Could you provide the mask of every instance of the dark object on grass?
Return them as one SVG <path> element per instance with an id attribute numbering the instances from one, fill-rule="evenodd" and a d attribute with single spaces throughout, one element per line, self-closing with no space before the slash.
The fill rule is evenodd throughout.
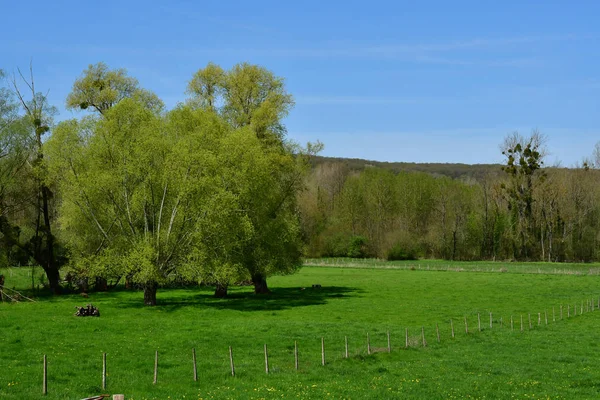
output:
<path id="1" fill-rule="evenodd" d="M 313 284 L 312 287 L 314 289 L 319 289 L 323 287 L 319 284 Z"/>
<path id="2" fill-rule="evenodd" d="M 77 312 L 73 315 L 78 316 L 94 316 L 99 317 L 100 315 L 99 311 L 96 307 L 91 304 L 88 304 L 88 305 L 84 307 L 80 307 L 76 306 Z"/>

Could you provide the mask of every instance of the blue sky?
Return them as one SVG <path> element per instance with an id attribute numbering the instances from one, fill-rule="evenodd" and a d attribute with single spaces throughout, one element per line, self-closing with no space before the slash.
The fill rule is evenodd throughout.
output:
<path id="1" fill-rule="evenodd" d="M 169 107 L 185 99 L 185 87 L 194 72 L 211 61 L 228 68 L 241 61 L 261 64 L 284 78 L 297 104 L 286 120 L 290 138 L 300 142 L 320 140 L 325 144 L 324 156 L 364 158 L 385 161 L 486 163 L 503 161 L 498 147 L 507 133 L 517 130 L 526 135 L 535 127 L 548 136 L 549 164 L 573 165 L 590 154 L 595 143 L 600 140 L 600 2 L 596 1 L 317 1 L 288 2 L 150 1 L 33 1 L 3 1 L 0 5 L 0 67 L 12 73 L 17 67 L 26 68 L 32 58 L 37 86 L 49 90 L 50 101 L 60 108 L 60 120 L 78 116 L 63 107 L 73 82 L 89 64 L 103 61 L 112 67 L 125 67 L 145 88 L 155 91 Z"/>

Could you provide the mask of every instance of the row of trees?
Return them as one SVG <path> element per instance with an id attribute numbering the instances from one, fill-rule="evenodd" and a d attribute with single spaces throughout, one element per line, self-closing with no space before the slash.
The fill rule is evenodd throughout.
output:
<path id="1" fill-rule="evenodd" d="M 19 73 L 0 87 L 0 260 L 1 264 L 35 264 L 43 267 L 51 290 L 61 293 L 61 271 L 73 285 L 104 290 L 120 281 L 143 287 L 145 304 L 155 304 L 158 286 L 174 281 L 212 284 L 218 296 L 226 296 L 229 284 L 251 280 L 257 293 L 268 293 L 267 276 L 296 271 L 302 256 L 374 256 L 392 259 L 427 257 L 468 260 L 489 259 L 516 260 L 585 261 L 600 260 L 600 148 L 577 169 L 544 168 L 544 137 L 536 131 L 526 138 L 516 133 L 507 137 L 503 145 L 504 165 L 476 179 L 451 178 L 423 172 L 394 172 L 373 166 L 357 172 L 343 162 L 322 163 L 309 170 L 309 157 L 320 150 L 319 144 L 301 148 L 287 140 L 282 121 L 294 104 L 281 79 L 262 67 L 242 63 L 227 71 L 212 63 L 197 72 L 188 83 L 188 100 L 169 111 L 155 94 L 143 88 L 122 69 L 113 70 L 101 63 L 86 68 L 67 98 L 67 108 L 87 112 L 80 118 L 53 124 L 56 111 L 36 88 L 33 76 Z"/>
<path id="2" fill-rule="evenodd" d="M 366 168 L 360 172 L 353 172 L 343 162 L 318 164 L 308 179 L 308 190 L 300 194 L 299 202 L 301 211 L 303 232 L 307 243 L 306 254 L 310 256 L 374 256 L 391 259 L 429 257 L 459 260 L 497 259 L 502 260 L 587 261 L 600 260 L 600 145 L 592 158 L 584 161 L 580 168 L 544 168 L 544 135 L 534 132 L 527 138 L 517 133 L 507 136 L 502 146 L 505 164 L 480 179 L 454 179 L 444 176 L 414 172 L 395 173 L 379 168 Z"/>
<path id="3" fill-rule="evenodd" d="M 89 67 L 75 83 L 67 99 L 67 108 L 92 111 L 83 117 L 52 125 L 53 110 L 46 104 L 46 97 L 36 91 L 32 76 L 12 79 L 10 87 L 0 91 L 0 118 L 2 153 L 0 160 L 0 226 L 4 262 L 33 262 L 44 267 L 50 286 L 56 294 L 61 291 L 59 268 L 64 265 L 65 275 L 82 288 L 93 282 L 101 289 L 122 279 L 143 287 L 145 304 L 155 305 L 157 286 L 175 280 L 216 285 L 216 295 L 226 296 L 228 284 L 251 279 L 257 293 L 268 293 L 267 277 L 273 274 L 291 273 L 299 266 L 302 247 L 296 200 L 308 168 L 308 152 L 317 151 L 318 147 L 301 148 L 287 141 L 281 120 L 294 104 L 281 79 L 259 66 L 240 63 L 227 72 L 212 63 L 197 72 L 189 83 L 189 100 L 169 111 L 155 94 L 139 87 L 138 82 L 123 70 L 112 70 L 101 63 Z M 23 95 L 20 88 L 24 84 L 30 97 Z"/>

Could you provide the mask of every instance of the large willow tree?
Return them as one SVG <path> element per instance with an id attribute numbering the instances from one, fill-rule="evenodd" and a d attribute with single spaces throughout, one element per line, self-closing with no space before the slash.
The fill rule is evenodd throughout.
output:
<path id="1" fill-rule="evenodd" d="M 268 293 L 267 277 L 277 273 L 293 271 L 299 263 L 301 247 L 296 200 L 297 194 L 303 187 L 306 168 L 302 150 L 291 145 L 285 140 L 286 131 L 283 120 L 293 105 L 293 98 L 285 89 L 284 80 L 263 67 L 246 63 L 237 64 L 227 71 L 212 63 L 195 73 L 188 85 L 189 105 L 220 116 L 233 129 L 242 129 L 252 133 L 262 144 L 256 154 L 244 151 L 238 156 L 249 164 L 258 163 L 251 173 L 256 175 L 236 187 L 241 208 L 251 224 L 251 238 L 238 248 L 235 254 L 251 278 L 257 293 Z"/>

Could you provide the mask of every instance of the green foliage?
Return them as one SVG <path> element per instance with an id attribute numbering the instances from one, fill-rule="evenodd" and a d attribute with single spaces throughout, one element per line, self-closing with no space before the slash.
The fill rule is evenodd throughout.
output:
<path id="1" fill-rule="evenodd" d="M 294 104 L 292 96 L 286 92 L 283 78 L 277 77 L 270 71 L 263 67 L 246 63 L 236 64 L 230 71 L 225 71 L 213 63 L 209 63 L 205 68 L 197 71 L 189 83 L 187 92 L 191 95 L 191 103 L 217 111 L 235 128 L 250 126 L 258 137 L 274 144 L 278 143 L 284 138 L 286 131 L 282 121 Z"/>
<path id="2" fill-rule="evenodd" d="M 400 244 L 396 244 L 391 248 L 388 251 L 386 255 L 386 260 L 390 261 L 409 260 L 415 260 L 418 258 L 416 252 L 412 249 L 405 245 Z"/>
<path id="3" fill-rule="evenodd" d="M 367 255 L 367 238 L 360 236 L 353 236 L 350 240 L 348 245 L 347 256 L 353 258 L 365 258 Z"/>
<path id="4" fill-rule="evenodd" d="M 128 76 L 126 69 L 116 69 L 112 70 L 103 62 L 91 65 L 83 72 L 82 76 L 75 81 L 71 93 L 68 95 L 66 103 L 68 109 L 74 109 L 85 110 L 90 108 L 99 113 L 104 114 L 111 108 L 125 98 L 132 98 L 143 104 L 148 108 L 156 112 L 161 111 L 164 105 L 160 99 L 153 93 L 147 90 L 140 88 L 137 79 Z"/>

